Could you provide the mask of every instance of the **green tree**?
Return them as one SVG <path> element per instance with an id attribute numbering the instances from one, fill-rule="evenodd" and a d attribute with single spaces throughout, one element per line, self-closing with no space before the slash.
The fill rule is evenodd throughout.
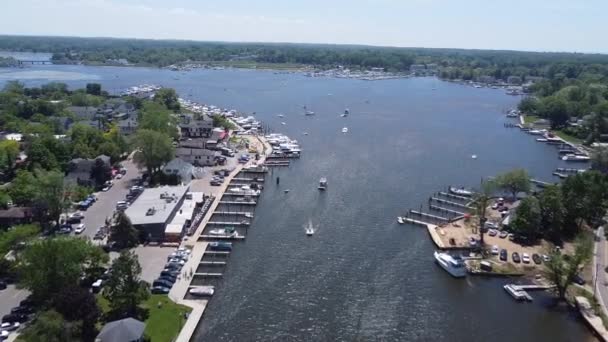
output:
<path id="1" fill-rule="evenodd" d="M 567 122 L 569 118 L 568 109 L 568 102 L 561 97 L 551 96 L 543 99 L 542 109 L 543 108 L 541 115 L 547 118 L 551 121 L 552 128 L 560 128 L 564 126 Z"/>
<path id="2" fill-rule="evenodd" d="M 148 284 L 138 278 L 142 270 L 135 253 L 131 251 L 123 251 L 120 255 L 112 264 L 112 271 L 102 295 L 110 302 L 111 314 L 114 318 L 136 317 L 140 317 L 139 304 L 144 301 L 149 297 L 149 288 Z"/>
<path id="3" fill-rule="evenodd" d="M 140 168 L 145 167 L 151 176 L 162 167 L 161 166 L 172 159 L 174 155 L 174 149 L 170 138 L 165 134 L 151 130 L 145 129 L 139 129 L 134 138 L 134 147 L 136 148 L 136 152 L 134 155 L 134 161 Z"/>
<path id="4" fill-rule="evenodd" d="M 80 340 L 77 331 L 77 327 L 65 321 L 61 314 L 53 310 L 49 310 L 39 314 L 34 321 L 25 328 L 20 334 L 18 338 L 19 341 L 30 342 L 37 342 L 41 341 L 50 342 L 75 342 Z"/>
<path id="5" fill-rule="evenodd" d="M 139 242 L 139 234 L 137 230 L 133 226 L 128 216 L 124 212 L 120 212 L 117 217 L 115 225 L 111 227 L 109 241 L 116 243 L 117 247 L 121 249 L 126 248 L 131 248 L 136 246 Z"/>
<path id="6" fill-rule="evenodd" d="M 496 177 L 496 182 L 499 188 L 511 193 L 513 199 L 516 199 L 518 193 L 523 192 L 529 192 L 531 187 L 530 182 L 530 177 L 524 169 L 514 169 L 514 170 L 507 172 Z"/>
<path id="7" fill-rule="evenodd" d="M 101 313 L 97 303 L 95 295 L 88 289 L 80 286 L 69 286 L 64 288 L 58 289 L 57 294 L 52 305 L 65 319 L 71 322 L 75 322 L 79 328 L 82 341 L 94 341 L 96 334 L 96 325 Z"/>
<path id="8" fill-rule="evenodd" d="M 34 200 L 37 190 L 35 184 L 35 179 L 34 175 L 30 172 L 25 170 L 18 170 L 16 175 L 11 184 L 8 190 L 10 196 L 14 204 L 21 206 L 28 206 L 32 204 Z"/>
<path id="9" fill-rule="evenodd" d="M 41 168 L 46 170 L 50 170 L 59 168 L 59 164 L 55 156 L 40 139 L 35 139 L 30 145 L 26 152 L 30 170 Z"/>
<path id="10" fill-rule="evenodd" d="M 485 227 L 485 224 L 487 220 L 487 208 L 489 207 L 493 197 L 492 197 L 494 192 L 496 188 L 496 183 L 492 180 L 486 180 L 481 182 L 479 191 L 474 194 L 473 199 L 473 205 L 475 214 L 479 220 L 478 222 L 480 238 L 480 245 L 483 247 L 485 243 L 484 240 L 484 235 L 487 230 Z"/>
<path id="11" fill-rule="evenodd" d="M 593 251 L 593 240 L 587 236 L 579 235 L 575 242 L 575 249 L 573 254 L 567 256 L 557 249 L 554 249 L 549 252 L 550 261 L 545 262 L 545 274 L 548 280 L 556 286 L 555 289 L 559 298 L 565 300 L 568 287 L 573 283 L 575 277 L 580 271 L 587 261 L 591 258 Z"/>
<path id="12" fill-rule="evenodd" d="M 172 111 L 177 112 L 180 110 L 180 106 L 177 94 L 175 90 L 171 88 L 161 88 L 156 92 L 154 97 L 154 101 L 161 104 L 168 109 Z"/>
<path id="13" fill-rule="evenodd" d="M 541 220 L 540 224 L 545 234 L 554 241 L 561 239 L 561 235 L 564 228 L 564 223 L 566 211 L 563 198 L 561 187 L 556 185 L 552 185 L 545 188 L 539 195 L 539 200 Z"/>
<path id="14" fill-rule="evenodd" d="M 93 245 L 87 240 L 77 238 L 61 237 L 57 238 L 38 240 L 30 243 L 21 254 L 18 266 L 22 285 L 30 291 L 35 299 L 43 303 L 52 303 L 58 294 L 58 290 L 72 286 L 77 286 L 81 277 L 89 267 L 94 268 L 107 261 L 108 257 L 100 248 Z"/>
<path id="15" fill-rule="evenodd" d="M 97 158 L 94 162 L 93 166 L 91 170 L 91 178 L 94 179 L 96 187 L 99 188 L 103 186 L 106 182 L 112 178 L 112 173 L 111 166 L 104 162 L 102 158 Z"/>
<path id="16" fill-rule="evenodd" d="M 36 206 L 41 213 L 44 220 L 42 223 L 44 227 L 48 221 L 53 222 L 57 228 L 58 227 L 60 215 L 71 205 L 71 198 L 72 188 L 68 185 L 64 183 L 64 178 L 63 174 L 57 171 L 53 171 L 43 172 L 39 171 L 36 175 L 35 187 L 36 189 L 35 200 Z"/>
<path id="17" fill-rule="evenodd" d="M 169 110 L 162 105 L 155 102 L 148 101 L 144 103 L 143 109 L 141 111 L 141 117 L 139 125 L 140 128 L 154 131 L 166 134 L 173 139 L 177 138 L 177 127 L 175 124 L 175 119 Z"/>
<path id="18" fill-rule="evenodd" d="M 87 83 L 86 86 L 86 93 L 91 95 L 100 96 L 101 94 L 101 84 L 97 83 Z"/>
<path id="19" fill-rule="evenodd" d="M 20 244 L 25 242 L 30 241 L 39 234 L 40 230 L 39 226 L 35 224 L 27 224 L 23 225 L 18 225 L 8 230 L 4 231 L 0 231 L 0 255 L 5 256 L 12 248 L 18 248 Z"/>
<path id="20" fill-rule="evenodd" d="M 515 212 L 515 217 L 511 224 L 511 226 L 515 232 L 532 240 L 535 240 L 539 237 L 541 225 L 541 211 L 538 199 L 532 196 L 529 196 L 521 200 Z"/>
<path id="21" fill-rule="evenodd" d="M 607 172 L 608 174 L 608 148 L 602 147 L 604 148 L 600 148 L 596 149 L 592 155 L 592 168 L 606 174 Z"/>
<path id="22" fill-rule="evenodd" d="M 0 171 L 5 173 L 12 174 L 15 162 L 19 156 L 20 148 L 18 142 L 10 140 L 5 140 L 0 142 Z"/>

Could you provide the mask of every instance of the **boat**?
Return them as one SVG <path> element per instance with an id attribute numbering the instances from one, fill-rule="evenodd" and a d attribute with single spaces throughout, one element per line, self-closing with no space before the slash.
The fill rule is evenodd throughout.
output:
<path id="1" fill-rule="evenodd" d="M 458 278 L 466 277 L 466 269 L 464 264 L 462 260 L 454 257 L 449 254 L 445 253 L 440 253 L 435 250 L 434 256 L 438 264 L 451 275 Z"/>
<path id="2" fill-rule="evenodd" d="M 188 292 L 192 295 L 195 296 L 212 296 L 214 293 L 214 287 L 212 286 L 197 286 L 195 287 L 191 287 Z"/>
<path id="3" fill-rule="evenodd" d="M 449 190 L 452 194 L 455 194 L 461 196 L 472 196 L 473 194 L 473 192 L 469 190 L 463 189 L 465 188 L 460 188 L 450 187 Z"/>
<path id="4" fill-rule="evenodd" d="M 342 130 L 342 133 L 347 133 L 348 132 L 348 128 L 346 127 L 345 126 Z"/>
<path id="5" fill-rule="evenodd" d="M 285 116 L 282 114 L 278 114 L 278 117 L 282 118 Z"/>
<path id="6" fill-rule="evenodd" d="M 318 189 L 321 190 L 326 190 L 327 186 L 327 179 L 324 177 L 323 177 L 319 180 L 319 184 Z"/>
<path id="7" fill-rule="evenodd" d="M 309 219 L 308 226 L 306 228 L 306 235 L 308 236 L 312 236 L 314 233 L 314 228 L 312 223 Z"/>
<path id="8" fill-rule="evenodd" d="M 210 235 L 225 236 L 232 236 L 230 235 L 238 236 L 238 233 L 237 233 L 235 228 L 233 227 L 227 227 L 225 228 L 211 229 L 209 232 Z"/>
<path id="9" fill-rule="evenodd" d="M 250 218 L 250 219 L 254 217 L 255 216 L 251 213 L 247 213 L 244 215 L 246 218 Z"/>
<path id="10" fill-rule="evenodd" d="M 473 159 L 477 159 L 477 155 L 475 154 L 474 154 L 470 157 Z"/>
<path id="11" fill-rule="evenodd" d="M 548 142 L 548 139 L 544 138 L 537 138 L 536 141 L 539 142 Z"/>
<path id="12" fill-rule="evenodd" d="M 302 133 L 306 136 L 308 135 L 308 132 L 306 132 Z"/>
<path id="13" fill-rule="evenodd" d="M 289 193 L 290 189 L 286 189 L 285 188 L 284 193 Z"/>
<path id="14" fill-rule="evenodd" d="M 397 219 L 398 223 L 400 224 L 404 224 L 405 221 L 404 221 L 402 217 L 399 216 Z"/>
<path id="15" fill-rule="evenodd" d="M 510 294 L 513 298 L 519 301 L 532 301 L 532 297 L 525 291 L 520 289 L 515 285 L 511 284 L 508 284 L 503 286 L 506 292 Z"/>
<path id="16" fill-rule="evenodd" d="M 344 117 L 348 116 L 350 113 L 349 109 L 347 108 L 346 108 L 341 116 Z"/>
<path id="17" fill-rule="evenodd" d="M 578 162 L 587 162 L 591 160 L 592 159 L 588 156 L 582 155 L 581 155 L 570 154 L 566 155 L 561 158 L 563 161 Z"/>
<path id="18" fill-rule="evenodd" d="M 286 123 L 285 122 L 281 122 L 282 125 L 286 125 Z"/>
<path id="19" fill-rule="evenodd" d="M 211 249 L 209 250 L 220 251 L 231 251 L 232 249 L 232 243 L 228 242 L 211 242 L 207 245 Z"/>

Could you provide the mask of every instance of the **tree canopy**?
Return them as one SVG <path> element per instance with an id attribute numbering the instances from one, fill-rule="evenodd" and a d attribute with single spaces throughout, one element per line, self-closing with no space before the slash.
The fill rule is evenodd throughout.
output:
<path id="1" fill-rule="evenodd" d="M 529 192 L 531 186 L 530 183 L 530 177 L 524 169 L 516 169 L 497 176 L 495 180 L 498 187 L 510 193 L 515 200 L 518 193 L 523 192 Z"/>
<path id="2" fill-rule="evenodd" d="M 130 251 L 123 251 L 120 255 L 112 264 L 112 271 L 103 292 L 104 297 L 109 300 L 112 316 L 116 319 L 131 317 L 140 317 L 139 304 L 147 299 L 150 296 L 148 284 L 140 280 L 141 267 L 134 252 Z"/>
<path id="3" fill-rule="evenodd" d="M 170 138 L 166 134 L 148 129 L 139 129 L 136 134 L 133 141 L 136 149 L 134 156 L 134 160 L 138 166 L 147 168 L 148 172 L 151 174 L 159 170 L 162 165 L 172 159 L 174 155 L 174 148 Z"/>

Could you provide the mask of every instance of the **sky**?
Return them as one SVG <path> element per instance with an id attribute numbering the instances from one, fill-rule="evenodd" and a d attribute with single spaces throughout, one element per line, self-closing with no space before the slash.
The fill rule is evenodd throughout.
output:
<path id="1" fill-rule="evenodd" d="M 320 43 L 415 47 L 500 49 L 535 51 L 555 51 L 608 53 L 608 0 L 315 0 L 41 0 L 2 0 L 0 12 L 0 34 L 169 39 L 214 41 Z"/>

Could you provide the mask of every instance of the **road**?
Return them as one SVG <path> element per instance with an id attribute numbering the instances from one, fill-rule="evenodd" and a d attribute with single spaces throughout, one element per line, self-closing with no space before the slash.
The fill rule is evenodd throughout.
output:
<path id="1" fill-rule="evenodd" d="M 594 276 L 596 291 L 596 296 L 604 313 L 608 316 L 608 289 L 605 270 L 608 265 L 607 258 L 607 243 L 604 231 L 604 227 L 599 227 L 596 232 L 595 251 L 594 259 L 595 261 Z"/>

